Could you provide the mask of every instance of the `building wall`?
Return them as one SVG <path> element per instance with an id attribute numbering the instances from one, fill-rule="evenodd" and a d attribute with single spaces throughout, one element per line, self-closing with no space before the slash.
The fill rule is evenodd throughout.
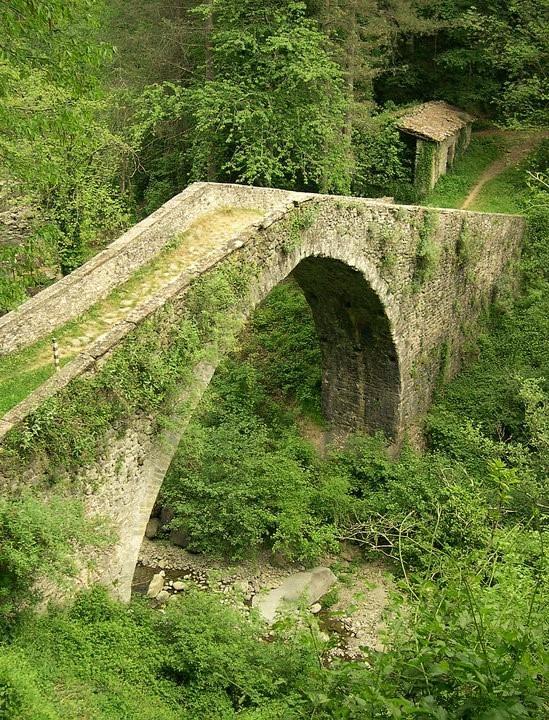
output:
<path id="1" fill-rule="evenodd" d="M 471 138 L 471 125 L 469 124 L 456 134 L 440 142 L 429 141 L 418 138 L 416 145 L 415 174 L 415 185 L 423 195 L 433 189 L 439 179 L 467 149 Z"/>

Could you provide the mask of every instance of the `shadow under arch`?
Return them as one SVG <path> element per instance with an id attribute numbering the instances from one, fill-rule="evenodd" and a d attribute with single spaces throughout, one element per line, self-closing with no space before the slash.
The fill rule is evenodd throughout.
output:
<path id="1" fill-rule="evenodd" d="M 380 430 L 391 440 L 397 437 L 399 427 L 401 387 L 398 353 L 393 338 L 389 319 L 382 302 L 365 278 L 363 273 L 340 260 L 319 256 L 309 256 L 299 262 L 291 273 L 304 293 L 313 315 L 322 355 L 322 403 L 325 416 L 340 434 L 358 430 L 373 432 Z"/>
<path id="2" fill-rule="evenodd" d="M 384 432 L 388 440 L 398 443 L 401 421 L 401 371 L 397 346 L 394 339 L 389 303 L 384 296 L 383 285 L 366 262 L 364 267 L 354 267 L 351 258 L 345 258 L 345 249 L 337 259 L 324 253 L 321 247 L 303 247 L 292 255 L 279 254 L 275 261 L 270 263 L 252 291 L 247 308 L 243 309 L 243 317 L 248 319 L 258 305 L 286 278 L 292 277 L 301 289 L 312 313 L 322 357 L 322 399 L 323 411 L 332 428 L 332 436 L 341 438 L 353 431 Z M 217 370 L 217 361 L 214 365 L 205 361 L 195 368 L 193 401 L 184 421 L 175 413 L 173 426 L 168 425 L 147 456 L 135 485 L 139 498 L 131 517 L 125 525 L 108 571 L 100 580 L 114 588 L 114 592 L 121 600 L 129 600 L 133 577 L 146 527 L 162 484 L 186 429 L 186 425 Z M 181 399 L 185 406 L 188 401 L 188 391 L 184 389 Z"/>

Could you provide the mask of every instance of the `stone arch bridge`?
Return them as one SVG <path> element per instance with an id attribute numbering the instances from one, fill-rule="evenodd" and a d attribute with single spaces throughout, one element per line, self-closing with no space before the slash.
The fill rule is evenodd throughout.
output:
<path id="1" fill-rule="evenodd" d="M 53 333 L 59 333 L 63 367 L 0 418 L 0 481 L 7 492 L 17 492 L 23 483 L 47 494 L 51 475 L 64 475 L 64 491 L 82 500 L 89 514 L 107 517 L 116 532 L 116 540 L 108 550 L 83 552 L 77 586 L 97 581 L 111 585 L 119 597 L 127 599 L 146 523 L 189 417 L 227 347 L 226 339 L 273 287 L 292 274 L 312 309 L 323 360 L 323 405 L 326 416 L 338 432 L 383 430 L 396 446 L 419 427 L 438 380 L 457 371 L 462 349 L 481 311 L 493 298 L 499 282 L 515 264 L 524 227 L 521 217 L 397 205 L 371 199 L 349 198 L 211 183 L 193 184 L 80 268 L 0 319 L 0 355 L 28 362 L 28 354 Z M 190 366 L 162 408 L 164 422 L 158 423 L 154 413 L 134 406 L 97 440 L 96 454 L 66 469 L 54 467 L 58 458 L 51 446 L 42 445 L 39 453 L 18 448 L 23 430 L 39 441 L 42 424 L 36 421 L 56 398 L 69 406 L 73 392 L 140 344 L 140 332 L 159 333 L 158 349 L 149 343 L 147 352 L 169 352 L 169 339 L 184 322 L 203 328 L 198 343 L 209 346 L 189 356 Z M 217 285 L 207 281 L 225 272 L 246 276 L 233 303 L 218 304 L 215 314 L 201 319 L 194 288 L 201 287 L 203 300 Z M 223 332 L 215 330 L 223 314 L 229 322 Z"/>

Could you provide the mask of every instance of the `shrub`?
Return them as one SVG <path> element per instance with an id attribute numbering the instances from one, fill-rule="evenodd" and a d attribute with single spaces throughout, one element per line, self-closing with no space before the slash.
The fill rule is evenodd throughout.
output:
<path id="1" fill-rule="evenodd" d="M 39 576 L 58 580 L 75 570 L 71 560 L 76 547 L 88 544 L 103 544 L 109 536 L 98 524 L 92 525 L 85 520 L 82 505 L 65 497 L 53 497 L 46 502 L 29 494 L 24 494 L 12 498 L 7 496 L 0 499 L 0 628 L 13 619 L 18 611 L 33 604 L 40 596 L 35 584 Z"/>

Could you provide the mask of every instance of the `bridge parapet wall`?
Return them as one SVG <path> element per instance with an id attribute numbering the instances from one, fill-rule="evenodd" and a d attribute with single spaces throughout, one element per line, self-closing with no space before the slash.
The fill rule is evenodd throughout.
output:
<path id="1" fill-rule="evenodd" d="M 10 430 L 42 432 L 33 418 L 56 395 L 62 405 L 72 403 L 72 389 L 79 383 L 89 383 L 132 345 L 139 353 L 143 327 L 159 328 L 159 352 L 167 353 L 191 302 L 196 280 L 202 281 L 228 266 L 253 269 L 251 284 L 237 306 L 229 309 L 234 333 L 249 313 L 280 282 L 293 272 L 312 306 L 324 358 L 325 408 L 343 430 L 384 428 L 397 442 L 416 426 L 427 409 L 434 388 L 442 373 L 450 375 L 458 368 L 462 348 L 483 307 L 492 299 L 500 277 L 505 275 L 516 260 L 524 227 L 523 218 L 392 205 L 365 199 L 332 197 L 209 184 L 214 197 L 209 203 L 265 208 L 266 217 L 204 258 L 113 327 L 111 331 L 3 418 L 4 443 L 16 463 L 17 452 L 10 443 Z M 118 596 L 127 597 L 141 539 L 158 491 L 192 410 L 210 379 L 225 346 L 213 332 L 211 355 L 198 359 L 192 372 L 181 376 L 181 387 L 161 414 L 173 420 L 167 429 L 150 411 L 133 408 L 118 426 L 98 439 L 97 455 L 74 473 L 74 468 L 66 473 L 69 491 L 83 500 L 90 515 L 109 516 L 119 542 L 108 552 L 90 555 L 94 566 L 83 571 L 80 580 L 85 586 L 96 579 L 116 587 Z M 42 448 L 40 455 L 22 454 L 17 482 L 48 486 L 48 451 Z M 0 462 L 0 482 L 5 488 L 14 483 L 13 472 Z M 168 224 L 171 238 L 175 226 Z"/>

